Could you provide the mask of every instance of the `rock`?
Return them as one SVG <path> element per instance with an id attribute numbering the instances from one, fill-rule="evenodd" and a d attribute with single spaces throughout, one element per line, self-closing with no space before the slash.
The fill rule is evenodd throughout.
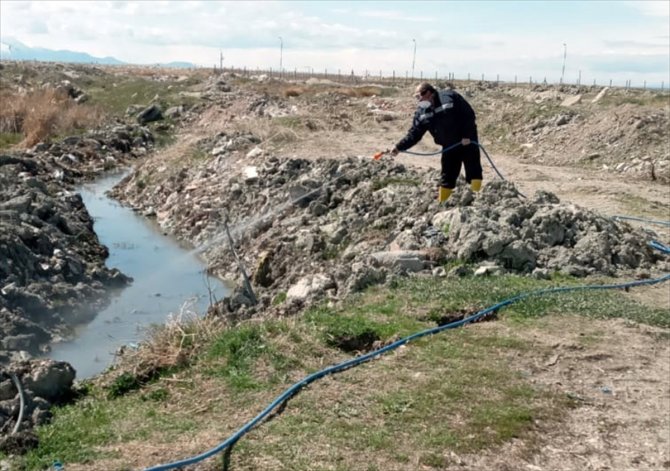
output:
<path id="1" fill-rule="evenodd" d="M 486 264 L 476 268 L 473 275 L 477 276 L 500 275 L 504 273 L 503 269 L 496 265 Z"/>
<path id="2" fill-rule="evenodd" d="M 137 119 L 138 123 L 141 125 L 151 122 L 157 121 L 163 119 L 163 115 L 160 106 L 156 105 L 150 105 L 138 114 Z"/>
<path id="3" fill-rule="evenodd" d="M 579 95 L 571 96 L 566 98 L 561 102 L 560 106 L 566 107 L 570 107 L 575 105 L 581 102 L 582 98 L 582 94 L 577 94 Z"/>
<path id="4" fill-rule="evenodd" d="M 370 256 L 380 265 L 391 269 L 396 268 L 409 272 L 415 272 L 422 271 L 425 266 L 425 254 L 419 251 L 399 250 L 397 251 L 389 251 L 372 253 Z"/>
<path id="5" fill-rule="evenodd" d="M 185 109 L 183 105 L 178 105 L 180 106 L 174 106 L 167 109 L 164 114 L 165 118 L 170 119 L 175 119 L 179 117 L 183 114 Z"/>
<path id="6" fill-rule="evenodd" d="M 594 104 L 599 102 L 608 92 L 609 91 L 609 87 L 606 87 L 602 89 L 591 102 L 592 103 Z"/>
<path id="7" fill-rule="evenodd" d="M 263 155 L 264 151 L 260 148 L 258 147 L 254 147 L 252 150 L 247 153 L 246 157 L 250 159 L 258 157 L 262 155 Z"/>
<path id="8" fill-rule="evenodd" d="M 243 173 L 244 183 L 249 184 L 251 184 L 257 182 L 259 177 L 258 174 L 257 167 L 253 166 L 247 166 L 243 168 Z"/>
<path id="9" fill-rule="evenodd" d="M 75 378 L 75 371 L 69 363 L 50 360 L 36 360 L 33 364 L 30 376 L 23 378 L 24 387 L 30 390 L 38 396 L 45 399 L 50 402 L 58 402 L 69 395 Z"/>
<path id="10" fill-rule="evenodd" d="M 322 294 L 326 290 L 334 286 L 333 280 L 329 276 L 322 274 L 315 274 L 317 275 L 307 276 L 302 278 L 287 291 L 287 299 L 295 299 L 303 301 L 315 296 Z"/>

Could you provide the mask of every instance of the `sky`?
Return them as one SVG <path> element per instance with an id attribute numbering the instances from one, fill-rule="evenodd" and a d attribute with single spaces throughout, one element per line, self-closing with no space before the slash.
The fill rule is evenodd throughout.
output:
<path id="1" fill-rule="evenodd" d="M 222 53 L 224 67 L 270 68 L 304 72 L 365 73 L 403 76 L 413 71 L 415 76 L 473 78 L 532 81 L 571 82 L 623 85 L 629 79 L 633 85 L 670 85 L 670 1 L 540 0 L 448 1 L 232 1 L 46 1 L 0 0 L 0 38 L 13 38 L 29 46 L 85 52 L 98 57 L 111 56 L 124 62 L 149 64 L 161 62 L 185 61 L 208 67 L 218 65 Z"/>

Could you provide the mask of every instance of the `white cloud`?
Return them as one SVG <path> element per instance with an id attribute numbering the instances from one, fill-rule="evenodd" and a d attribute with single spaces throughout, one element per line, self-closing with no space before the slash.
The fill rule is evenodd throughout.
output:
<path id="1" fill-rule="evenodd" d="M 359 13 L 358 14 L 362 17 L 374 18 L 379 19 L 397 21 L 404 21 L 424 23 L 429 23 L 436 22 L 437 18 L 426 16 L 409 16 L 402 12 L 393 10 L 366 10 Z"/>
<path id="2" fill-rule="evenodd" d="M 559 78 L 564 42 L 568 43 L 566 75 L 613 73 L 618 67 L 612 61 L 629 64 L 624 69 L 637 65 L 646 77 L 669 82 L 667 67 L 659 67 L 657 57 L 669 53 L 667 11 L 670 1 L 607 4 L 637 19 L 627 29 L 610 24 L 614 15 L 606 14 L 585 26 L 581 23 L 560 22 L 540 34 L 528 32 L 524 27 L 523 9 L 519 9 L 519 17 L 507 17 L 506 22 L 519 22 L 515 33 L 502 34 L 502 29 L 491 28 L 500 18 L 501 10 L 496 15 L 496 6 L 507 2 L 492 2 L 465 31 L 457 31 L 460 3 L 455 3 L 447 18 L 454 27 L 444 27 L 446 19 L 433 16 L 419 17 L 414 3 L 398 2 L 368 4 L 345 4 L 312 2 L 126 1 L 51 1 L 21 2 L 1 0 L 0 32 L 30 46 L 81 51 L 97 56 L 112 56 L 127 62 L 151 63 L 184 60 L 208 66 L 218 63 L 219 51 L 223 51 L 225 63 L 254 68 L 279 65 L 279 36 L 283 37 L 283 64 L 287 69 L 304 68 L 363 71 L 367 68 L 402 75 L 411 68 L 414 38 L 417 46 L 415 70 L 431 77 L 456 72 L 458 76 L 482 76 L 545 76 Z M 657 68 L 652 71 L 643 59 L 655 57 L 647 62 Z M 627 58 L 638 55 L 643 60 L 631 61 Z M 609 59 L 598 63 L 595 58 L 605 56 Z M 48 24 L 48 33 L 38 27 Z"/>
<path id="3" fill-rule="evenodd" d="M 633 0 L 635 1 L 626 2 L 627 4 L 640 11 L 642 14 L 655 17 L 667 18 L 670 17 L 670 1 L 666 0 L 647 1 L 637 0 Z"/>

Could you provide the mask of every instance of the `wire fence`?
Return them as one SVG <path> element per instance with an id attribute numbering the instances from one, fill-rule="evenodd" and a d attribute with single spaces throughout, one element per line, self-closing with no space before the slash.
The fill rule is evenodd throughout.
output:
<path id="1" fill-rule="evenodd" d="M 357 73 L 352 69 L 326 69 L 319 71 L 312 68 L 308 70 L 290 69 L 257 68 L 215 67 L 214 72 L 222 73 L 227 72 L 234 73 L 243 77 L 259 76 L 264 75 L 268 77 L 289 80 L 304 81 L 311 78 L 358 85 L 368 83 L 374 83 L 395 86 L 407 86 L 414 83 L 426 81 L 468 82 L 476 82 L 497 85 L 503 84 L 518 86 L 549 85 L 558 85 L 601 88 L 605 87 L 641 90 L 650 90 L 662 93 L 668 92 L 665 86 L 665 81 L 661 82 L 660 88 L 648 86 L 646 80 L 634 84 L 632 80 L 625 80 L 624 85 L 616 84 L 612 79 L 603 83 L 598 83 L 595 78 L 591 83 L 582 82 L 581 75 L 573 82 L 565 81 L 548 81 L 545 76 L 541 79 L 531 76 L 522 77 L 515 75 L 513 80 L 501 80 L 499 73 L 492 77 L 483 74 L 475 76 L 469 73 L 457 77 L 455 73 L 449 73 L 445 76 L 437 73 L 424 75 L 421 71 L 418 76 L 407 71 L 399 72 L 393 71 L 389 74 L 382 71 L 373 71 L 367 70 Z"/>

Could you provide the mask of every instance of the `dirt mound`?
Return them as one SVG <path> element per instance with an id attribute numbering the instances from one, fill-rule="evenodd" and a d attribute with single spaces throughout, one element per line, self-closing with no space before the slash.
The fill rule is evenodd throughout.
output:
<path id="1" fill-rule="evenodd" d="M 539 191 L 533 198 L 522 198 L 511 183 L 498 180 L 489 183 L 477 197 L 467 190 L 462 190 L 448 205 L 451 209 L 433 217 L 433 223 L 447 232 L 446 247 L 449 255 L 465 261 L 494 260 L 506 268 L 514 271 L 544 273 L 550 270 L 576 276 L 594 275 L 616 275 L 618 271 L 639 268 L 649 269 L 660 256 L 648 244 L 648 235 L 593 212 L 571 204 L 562 204 L 554 194 Z"/>
<path id="2" fill-rule="evenodd" d="M 195 168 L 167 171 L 164 167 L 146 166 L 127 180 L 117 194 L 142 210 L 154 213 L 160 225 L 200 247 L 210 262 L 210 270 L 228 278 L 236 277 L 237 265 L 227 243 L 223 222 L 228 218 L 237 249 L 249 269 L 266 306 L 281 292 L 290 301 L 302 302 L 325 297 L 337 298 L 398 275 L 414 272 L 440 273 L 440 265 L 451 259 L 473 264 L 495 264 L 502 270 L 546 277 L 556 270 L 572 275 L 615 275 L 623 270 L 652 269 L 660 257 L 647 245 L 648 236 L 643 232 L 573 205 L 561 203 L 554 194 L 541 192 L 525 200 L 510 182 L 490 181 L 478 195 L 461 185 L 444 207 L 435 203 L 433 172 L 412 170 L 391 160 L 379 162 L 352 157 L 318 161 L 257 156 L 253 165 L 235 169 L 220 159 Z M 138 181 L 146 178 L 162 183 L 147 191 Z M 238 304 L 250 304 L 240 297 Z"/>

